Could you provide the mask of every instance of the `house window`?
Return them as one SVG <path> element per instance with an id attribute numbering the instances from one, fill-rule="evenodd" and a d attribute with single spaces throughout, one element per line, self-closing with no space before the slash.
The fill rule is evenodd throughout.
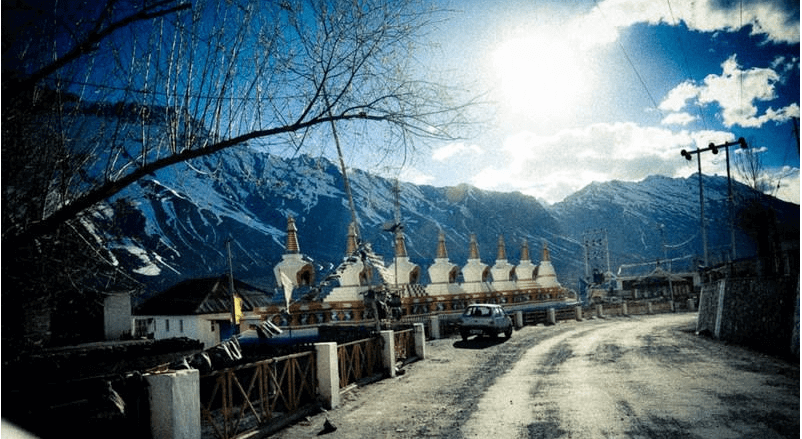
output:
<path id="1" fill-rule="evenodd" d="M 211 332 L 214 332 L 215 330 L 215 325 L 214 321 L 210 321 L 211 327 Z"/>
<path id="2" fill-rule="evenodd" d="M 170 331 L 169 324 L 169 319 L 165 319 L 165 332 L 169 332 Z"/>
<path id="3" fill-rule="evenodd" d="M 179 330 L 182 334 L 184 330 L 183 319 L 180 319 L 179 322 Z"/>

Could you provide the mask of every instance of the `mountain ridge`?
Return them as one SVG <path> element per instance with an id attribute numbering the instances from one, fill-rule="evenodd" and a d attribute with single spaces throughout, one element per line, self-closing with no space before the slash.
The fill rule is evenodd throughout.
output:
<path id="1" fill-rule="evenodd" d="M 271 292 L 276 285 L 271 271 L 283 254 L 287 216 L 292 215 L 296 221 L 301 251 L 316 263 L 319 280 L 345 257 L 345 239 L 351 216 L 339 168 L 327 159 L 301 155 L 289 160 L 241 146 L 162 170 L 123 191 L 95 214 L 98 230 L 117 231 L 103 237 L 114 253 L 146 286 L 146 297 L 186 278 L 220 274 L 228 270 L 225 242 L 231 239 L 234 276 Z M 612 266 L 635 262 L 650 263 L 666 254 L 662 243 L 689 242 L 683 253 L 700 253 L 699 237 L 687 240 L 698 232 L 698 175 L 683 179 L 654 176 L 639 182 L 608 182 L 591 184 L 560 202 L 545 207 L 533 197 L 516 192 L 487 191 L 468 185 L 441 188 L 400 182 L 400 205 L 409 258 L 422 267 L 423 283 L 428 281 L 426 270 L 433 262 L 439 230 L 445 231 L 450 261 L 462 266 L 467 259 L 469 234 L 476 233 L 482 262 L 494 265 L 499 234 L 504 236 L 508 261 L 518 263 L 522 241 L 528 241 L 533 262 L 539 263 L 542 243 L 547 243 L 561 284 L 576 288 L 578 278 L 585 273 L 583 234 L 590 229 L 607 229 Z M 394 182 L 357 169 L 348 170 L 362 235 L 389 264 L 393 256 L 393 237 L 381 227 L 395 216 Z M 710 221 L 717 224 L 725 220 L 726 178 L 704 175 L 706 198 L 711 207 Z M 729 233 L 710 230 L 709 242 L 716 248 L 729 244 Z M 745 232 L 738 232 L 738 244 L 745 254 L 754 252 L 754 245 Z M 773 207 L 798 212 L 798 206 L 772 199 Z M 749 194 L 749 189 L 737 184 L 738 193 Z"/>

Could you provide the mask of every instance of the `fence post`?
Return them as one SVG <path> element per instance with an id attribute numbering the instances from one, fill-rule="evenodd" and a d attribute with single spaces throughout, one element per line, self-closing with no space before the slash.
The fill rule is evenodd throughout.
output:
<path id="1" fill-rule="evenodd" d="M 439 315 L 434 315 L 429 318 L 430 331 L 430 335 L 431 339 L 440 339 L 440 330 Z"/>
<path id="2" fill-rule="evenodd" d="M 599 318 L 603 318 L 603 308 L 601 304 L 597 304 L 596 307 L 596 316 Z"/>
<path id="3" fill-rule="evenodd" d="M 647 302 L 647 314 L 653 314 L 653 306 L 651 301 L 649 302 Z"/>
<path id="4" fill-rule="evenodd" d="M 582 307 L 580 306 L 576 306 L 575 308 L 575 312 L 576 320 L 578 321 L 582 321 L 583 317 L 582 312 Z"/>
<path id="5" fill-rule="evenodd" d="M 694 302 L 692 298 L 687 299 L 688 309 L 690 312 L 694 312 L 695 310 Z"/>
<path id="6" fill-rule="evenodd" d="M 515 321 L 516 329 L 520 329 L 524 327 L 523 312 L 521 311 L 516 311 L 515 314 Z"/>
<path id="7" fill-rule="evenodd" d="M 154 439 L 199 439 L 201 435 L 201 419 L 200 388 L 199 371 L 195 369 L 189 369 L 145 376 L 149 389 L 151 434 Z"/>
<path id="8" fill-rule="evenodd" d="M 423 323 L 414 323 L 414 330 L 415 353 L 421 360 L 425 358 L 426 344 L 426 340 L 424 327 Z"/>
<path id="9" fill-rule="evenodd" d="M 627 316 L 629 315 L 628 311 L 628 307 L 626 302 L 623 302 L 622 305 L 622 315 Z"/>
<path id="10" fill-rule="evenodd" d="M 390 330 L 382 330 L 380 333 L 384 342 L 382 356 L 384 365 L 388 376 L 392 378 L 396 376 L 395 366 L 396 358 L 395 360 L 394 331 Z"/>
<path id="11" fill-rule="evenodd" d="M 327 409 L 332 409 L 338 406 L 340 401 L 339 384 L 339 366 L 336 342 L 325 342 L 321 343 L 315 343 L 318 391 L 323 401 L 324 405 Z"/>
<path id="12" fill-rule="evenodd" d="M 548 316 L 547 318 L 548 324 L 555 325 L 556 323 L 556 316 L 555 309 L 553 308 L 549 308 L 548 311 Z"/>
<path id="13" fill-rule="evenodd" d="M 669 304 L 670 302 L 670 312 L 673 313 L 675 312 L 675 306 L 674 301 L 670 301 Z"/>

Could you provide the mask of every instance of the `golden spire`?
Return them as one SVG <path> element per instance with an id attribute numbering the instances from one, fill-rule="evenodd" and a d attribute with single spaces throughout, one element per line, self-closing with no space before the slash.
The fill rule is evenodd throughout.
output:
<path id="1" fill-rule="evenodd" d="M 356 230 L 356 226 L 354 222 L 349 224 L 349 228 L 347 238 L 347 243 L 346 254 L 349 255 L 353 254 L 357 250 Z"/>
<path id="2" fill-rule="evenodd" d="M 505 260 L 507 259 L 506 254 L 505 242 L 504 241 L 503 235 L 499 235 L 498 242 L 498 249 L 497 260 Z"/>
<path id="3" fill-rule="evenodd" d="M 443 231 L 440 231 L 439 234 L 437 247 L 436 258 L 444 259 L 448 258 L 445 241 L 445 235 Z"/>
<path id="4" fill-rule="evenodd" d="M 469 258 L 467 259 L 479 259 L 479 253 L 478 246 L 475 233 L 471 233 L 470 238 L 470 245 Z"/>
<path id="5" fill-rule="evenodd" d="M 289 216 L 287 220 L 287 236 L 286 249 L 287 253 L 291 254 L 295 254 L 299 253 L 299 246 L 297 238 L 297 230 L 293 216 Z"/>
<path id="6" fill-rule="evenodd" d="M 402 257 L 406 257 L 407 255 L 403 233 L 401 230 L 396 230 L 395 243 L 395 258 Z"/>
<path id="7" fill-rule="evenodd" d="M 529 252 L 528 241 L 524 240 L 522 245 L 521 254 L 521 258 L 520 256 L 521 261 L 525 261 L 530 260 L 530 256 Z"/>
<path id="8" fill-rule="evenodd" d="M 542 262 L 543 261 L 550 261 L 550 255 L 546 241 L 544 241 L 543 246 Z"/>

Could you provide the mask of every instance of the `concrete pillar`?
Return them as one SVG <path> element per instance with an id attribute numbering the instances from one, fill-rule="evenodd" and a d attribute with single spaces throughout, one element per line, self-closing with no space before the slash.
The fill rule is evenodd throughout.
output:
<path id="1" fill-rule="evenodd" d="M 647 314 L 653 314 L 653 309 L 652 302 L 647 302 Z"/>
<path id="2" fill-rule="evenodd" d="M 622 304 L 622 315 L 626 315 L 625 316 L 629 315 L 628 310 L 627 304 L 628 303 L 624 302 Z"/>
<path id="3" fill-rule="evenodd" d="M 318 390 L 325 408 L 330 409 L 336 408 L 340 404 L 339 373 L 339 367 L 336 342 L 315 343 Z"/>
<path id="4" fill-rule="evenodd" d="M 516 328 L 516 329 L 520 329 L 524 326 L 523 313 L 522 311 L 516 311 L 514 315 L 515 317 L 514 321 Z"/>
<path id="5" fill-rule="evenodd" d="M 687 301 L 688 309 L 690 312 L 694 312 L 695 310 L 694 302 L 692 298 L 689 298 Z"/>
<path id="6" fill-rule="evenodd" d="M 576 306 L 575 309 L 576 320 L 578 321 L 582 321 L 583 319 L 582 311 L 582 307 L 580 306 Z"/>
<path id="7" fill-rule="evenodd" d="M 429 317 L 430 333 L 430 337 L 432 340 L 441 338 L 440 331 L 439 315 L 434 315 Z"/>
<path id="8" fill-rule="evenodd" d="M 596 316 L 599 318 L 603 318 L 603 308 L 601 304 L 597 304 L 596 307 Z"/>
<path id="9" fill-rule="evenodd" d="M 390 330 L 382 330 L 380 333 L 384 342 L 382 355 L 384 367 L 387 372 L 388 376 L 392 378 L 396 376 L 395 367 L 396 358 L 395 360 L 394 337 L 394 331 Z"/>
<path id="10" fill-rule="evenodd" d="M 421 360 L 425 359 L 426 355 L 426 340 L 424 327 L 423 323 L 414 323 L 413 328 L 414 326 L 415 355 Z"/>
<path id="11" fill-rule="evenodd" d="M 194 369 L 183 370 L 145 376 L 149 389 L 151 434 L 154 439 L 199 439 L 201 435 L 199 370 Z"/>
<path id="12" fill-rule="evenodd" d="M 548 324 L 555 325 L 556 323 L 556 316 L 555 309 L 553 308 L 549 308 L 548 311 L 547 320 Z"/>

